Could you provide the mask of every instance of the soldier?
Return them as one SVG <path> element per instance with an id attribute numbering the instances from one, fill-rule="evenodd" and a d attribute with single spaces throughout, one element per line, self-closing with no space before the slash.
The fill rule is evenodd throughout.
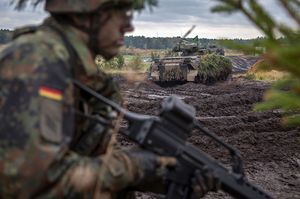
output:
<path id="1" fill-rule="evenodd" d="M 162 179 L 162 169 L 175 164 L 174 158 L 166 157 L 159 157 L 152 153 L 141 150 L 135 151 L 113 150 L 107 155 L 107 147 L 114 129 L 114 123 L 103 125 L 90 118 L 102 117 L 110 121 L 115 119 L 116 115 L 109 106 L 103 104 L 73 86 L 72 80 L 76 79 L 117 103 L 121 103 L 120 93 L 117 85 L 108 75 L 97 69 L 94 60 L 95 56 L 99 54 L 108 60 L 118 54 L 120 48 L 124 43 L 124 34 L 133 30 L 131 23 L 133 9 L 141 9 L 146 2 L 151 6 L 154 1 L 128 0 L 46 0 L 44 9 L 51 14 L 41 25 L 22 28 L 14 31 L 13 40 L 0 54 L 0 189 L 0 198 L 114 198 L 124 189 L 145 184 L 153 179 Z M 197 186 L 198 192 L 202 195 L 213 188 L 200 181 Z M 24 7 L 27 0 L 20 0 L 17 4 L 18 9 Z"/>

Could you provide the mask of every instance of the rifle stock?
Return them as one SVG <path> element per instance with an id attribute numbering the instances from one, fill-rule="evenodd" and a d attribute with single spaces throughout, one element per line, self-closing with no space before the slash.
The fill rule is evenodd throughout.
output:
<path id="1" fill-rule="evenodd" d="M 242 162 L 238 150 L 225 143 L 212 133 L 195 121 L 195 109 L 188 105 L 178 98 L 174 96 L 166 98 L 163 103 L 161 112 L 159 116 L 151 116 L 134 113 L 125 110 L 118 105 L 92 90 L 74 79 L 74 84 L 81 89 L 90 94 L 99 100 L 109 105 L 117 111 L 123 114 L 125 119 L 129 122 L 128 128 L 120 132 L 127 136 L 140 146 L 148 150 L 163 156 L 172 156 L 177 158 L 178 162 L 177 166 L 172 170 L 170 170 L 167 176 L 168 184 L 168 190 L 166 195 L 166 199 L 189 199 L 192 192 L 190 180 L 196 170 L 203 171 L 212 171 L 217 177 L 221 185 L 221 189 L 236 198 L 245 199 L 273 199 L 270 195 L 261 189 L 255 186 L 247 180 L 243 173 Z M 195 127 L 199 129 L 204 133 L 229 150 L 232 156 L 233 163 L 232 170 L 227 169 L 215 159 L 198 148 L 187 142 L 187 138 Z"/>

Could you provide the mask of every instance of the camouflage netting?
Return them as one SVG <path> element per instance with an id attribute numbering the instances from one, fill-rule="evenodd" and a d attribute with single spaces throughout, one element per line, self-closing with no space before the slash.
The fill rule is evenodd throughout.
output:
<path id="1" fill-rule="evenodd" d="M 196 81 L 200 83 L 208 84 L 212 84 L 218 81 L 222 81 L 226 80 L 231 73 L 232 71 L 232 65 L 231 61 L 227 58 L 223 56 L 212 54 L 208 54 L 210 55 L 206 55 L 202 56 L 200 61 L 201 63 L 199 67 L 198 68 L 198 76 L 196 77 Z"/>
<path id="2" fill-rule="evenodd" d="M 184 66 L 183 68 L 176 65 L 172 65 L 174 66 L 170 66 L 164 67 L 166 66 L 160 66 L 163 67 L 163 70 L 160 70 L 160 77 L 165 81 L 184 81 L 184 76 L 186 76 L 187 70 Z"/>

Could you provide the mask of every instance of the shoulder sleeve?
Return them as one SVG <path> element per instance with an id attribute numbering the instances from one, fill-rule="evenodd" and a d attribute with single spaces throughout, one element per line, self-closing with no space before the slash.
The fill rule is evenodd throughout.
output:
<path id="1" fill-rule="evenodd" d="M 0 55 L 0 136 L 0 148 L 4 155 L 1 159 L 6 164 L 10 164 L 11 169 L 15 172 L 3 174 L 18 178 L 30 178 L 35 176 L 38 178 L 54 159 L 57 153 L 68 139 L 68 135 L 64 132 L 64 120 L 67 105 L 65 99 L 70 89 L 68 82 L 69 73 L 65 62 L 61 59 L 55 56 L 53 48 L 44 43 L 37 45 L 33 42 L 29 42 L 16 40 L 5 49 Z"/>
<path id="2" fill-rule="evenodd" d="M 9 46 L 0 56 L 0 151 L 0 172 L 1 176 L 0 183 L 0 198 L 5 198 L 5 191 L 9 190 L 8 194 L 17 196 L 21 195 L 25 198 L 32 198 L 40 196 L 47 196 L 47 198 L 62 198 L 85 194 L 93 194 L 86 187 L 95 188 L 97 182 L 106 183 L 106 188 L 113 187 L 121 189 L 132 184 L 137 169 L 131 168 L 131 161 L 125 155 L 114 155 L 106 164 L 102 164 L 102 158 L 95 158 L 83 157 L 69 150 L 66 144 L 70 136 L 67 132 L 73 132 L 71 127 L 65 127 L 68 119 L 72 123 L 70 106 L 72 102 L 72 85 L 69 81 L 70 73 L 66 62 L 56 54 L 55 46 L 50 46 L 46 42 L 39 45 L 33 43 L 16 41 Z M 5 165 L 9 170 L 1 170 Z M 70 122 L 68 126 L 74 126 Z"/>
<path id="3" fill-rule="evenodd" d="M 19 125 L 9 125 L 10 131 L 27 135 L 34 134 L 46 139 L 45 141 L 60 143 L 63 137 L 62 124 L 64 103 L 68 86 L 68 82 L 70 75 L 65 61 L 56 56 L 54 48 L 47 43 L 41 43 L 39 46 L 32 42 L 17 41 L 2 52 L 1 59 L 1 85 L 3 92 L 3 97 L 4 103 L 2 112 L 8 114 L 2 115 L 5 122 L 14 121 Z"/>

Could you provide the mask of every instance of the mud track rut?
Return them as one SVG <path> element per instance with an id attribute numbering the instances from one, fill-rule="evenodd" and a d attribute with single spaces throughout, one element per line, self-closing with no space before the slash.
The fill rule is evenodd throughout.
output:
<path id="1" fill-rule="evenodd" d="M 249 180 L 268 191 L 277 198 L 300 198 L 300 128 L 285 128 L 280 125 L 280 114 L 278 111 L 258 113 L 252 111 L 253 105 L 262 100 L 263 93 L 270 85 L 260 82 L 247 80 L 242 78 L 235 78 L 230 81 L 216 84 L 212 86 L 207 86 L 199 84 L 189 83 L 172 87 L 161 87 L 151 82 L 143 82 L 135 89 L 125 81 L 121 79 L 121 86 L 128 109 L 139 113 L 148 114 L 157 114 L 162 99 L 170 95 L 176 95 L 182 98 L 185 102 L 194 106 L 197 111 L 197 118 L 207 127 L 226 141 L 239 149 L 243 158 L 247 176 Z M 194 131 L 189 139 L 192 143 L 221 161 L 228 166 L 228 154 L 218 147 L 205 137 L 195 132 Z M 218 193 L 216 194 L 209 194 L 204 198 L 232 198 L 225 193 Z M 131 145 L 124 137 L 119 136 L 120 143 L 124 146 Z M 150 196 L 142 195 L 141 198 L 153 198 Z"/>

